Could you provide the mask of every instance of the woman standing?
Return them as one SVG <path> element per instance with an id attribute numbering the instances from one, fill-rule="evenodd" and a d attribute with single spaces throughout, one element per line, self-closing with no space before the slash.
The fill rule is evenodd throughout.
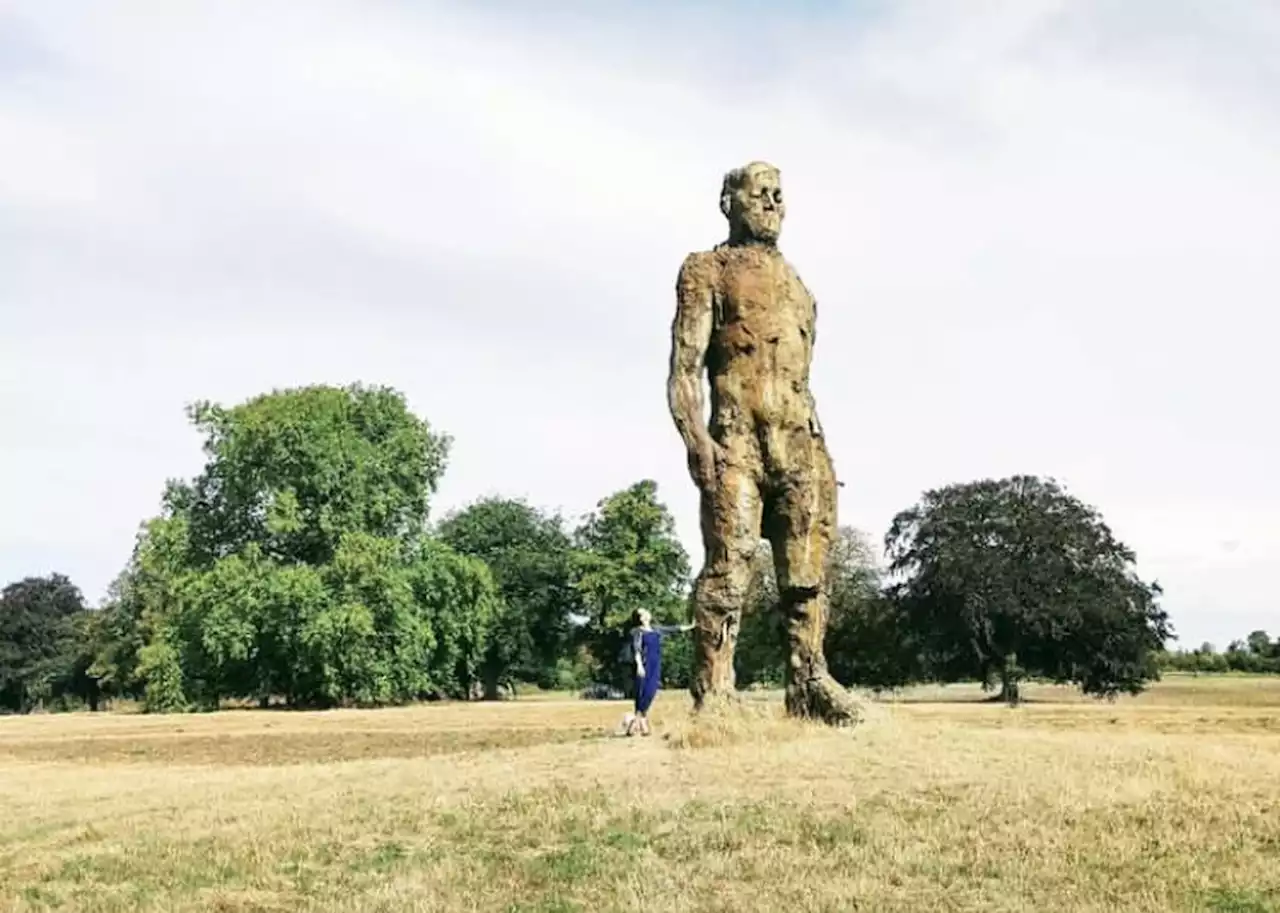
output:
<path id="1" fill-rule="evenodd" d="M 626 720 L 626 735 L 632 735 L 638 723 L 642 735 L 647 736 L 651 733 L 647 714 L 660 687 L 662 639 L 671 634 L 687 632 L 693 629 L 693 624 L 653 626 L 649 610 L 641 609 L 635 613 L 635 624 L 631 632 L 631 652 L 635 666 L 635 713 Z"/>

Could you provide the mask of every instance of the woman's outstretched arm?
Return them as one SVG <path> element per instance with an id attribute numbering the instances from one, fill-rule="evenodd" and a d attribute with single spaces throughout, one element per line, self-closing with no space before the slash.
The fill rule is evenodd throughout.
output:
<path id="1" fill-rule="evenodd" d="M 677 633 L 684 633 L 690 631 L 694 628 L 694 623 L 689 623 L 670 625 L 654 626 L 655 631 L 664 636 Z"/>

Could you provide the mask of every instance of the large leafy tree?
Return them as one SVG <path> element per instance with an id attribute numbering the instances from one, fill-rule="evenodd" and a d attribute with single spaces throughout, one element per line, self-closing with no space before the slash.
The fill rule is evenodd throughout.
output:
<path id="1" fill-rule="evenodd" d="M 631 672 L 616 661 L 634 611 L 647 608 L 658 623 L 684 620 L 690 568 L 688 556 L 676 536 L 674 521 L 667 507 L 658 499 L 656 482 L 644 480 L 602 499 L 595 510 L 574 533 L 576 550 L 573 560 L 573 584 L 586 621 L 579 633 L 600 679 L 629 683 Z M 664 685 L 682 688 L 687 682 L 692 654 L 686 637 L 669 642 L 664 660 Z"/>
<path id="2" fill-rule="evenodd" d="M 206 565 L 254 543 L 267 558 L 286 563 L 318 565 L 331 561 L 344 534 L 356 532 L 403 541 L 422 533 L 431 497 L 444 470 L 450 441 L 410 412 L 402 395 L 388 388 L 354 385 L 342 388 L 317 386 L 271 392 L 230 408 L 204 402 L 190 407 L 190 418 L 205 437 L 206 468 L 188 489 L 177 488 L 169 498 L 189 516 L 192 558 Z"/>
<path id="3" fill-rule="evenodd" d="M 105 693 L 145 698 L 148 709 L 169 711 L 184 708 L 187 700 L 182 692 L 176 624 L 180 617 L 180 596 L 192 573 L 189 567 L 189 526 L 185 513 L 172 507 L 168 496 L 163 514 L 142 524 L 129 563 L 112 584 L 93 630 L 93 637 L 87 646 L 93 657 L 87 671 Z M 176 487 L 170 484 L 170 495 Z"/>
<path id="4" fill-rule="evenodd" d="M 1249 652 L 1256 656 L 1264 658 L 1271 658 L 1280 653 L 1280 640 L 1273 643 L 1267 631 L 1263 630 L 1255 630 L 1248 635 L 1244 644 Z"/>
<path id="5" fill-rule="evenodd" d="M 460 554 L 442 542 L 424 539 L 416 543 L 409 568 L 410 580 L 416 601 L 431 624 L 435 639 L 427 666 L 431 676 L 419 697 L 471 698 L 484 682 L 486 658 L 489 654 L 489 645 L 502 610 L 501 594 L 487 565 L 477 558 Z"/>
<path id="6" fill-rule="evenodd" d="M 1065 492 L 1056 482 L 1029 475 L 949 486 L 926 492 L 919 503 L 896 516 L 885 539 L 892 572 L 900 576 L 893 593 L 901 618 L 923 648 L 934 676 L 945 681 L 974 677 L 986 682 L 1000 680 L 1004 700 L 1019 700 L 1018 682 L 1027 674 L 1079 684 L 1086 693 L 1102 696 L 1141 691 L 1146 681 L 1158 675 L 1155 657 L 1171 633 L 1167 616 L 1158 604 L 1159 586 L 1142 581 L 1134 571 L 1135 553 L 1116 539 L 1097 511 Z"/>
<path id="7" fill-rule="evenodd" d="M 501 678 L 535 683 L 547 688 L 556 685 L 557 666 L 571 653 L 572 620 L 578 603 L 573 584 L 572 542 L 560 516 L 542 512 L 518 499 L 486 498 L 448 515 L 437 528 L 440 538 L 458 552 L 482 560 L 492 572 L 502 597 L 483 670 L 486 694 L 495 697 Z"/>
<path id="8" fill-rule="evenodd" d="M 447 456 L 448 440 L 411 413 L 396 391 L 358 386 L 276 391 L 231 408 L 202 403 L 191 410 L 192 421 L 204 434 L 208 464 L 192 482 L 170 482 L 161 516 L 146 525 L 129 566 L 114 587 L 101 627 L 109 633 L 92 666 L 101 679 L 143 696 L 149 709 L 167 711 L 192 705 L 215 706 L 226 697 L 253 698 L 265 703 L 277 695 L 294 705 L 379 704 L 432 696 L 468 697 L 477 681 L 500 600 L 487 566 L 424 536 L 427 511 Z"/>
<path id="9" fill-rule="evenodd" d="M 55 573 L 45 577 L 29 577 L 8 585 L 0 595 L 0 708 L 24 713 L 67 688 L 74 673 L 77 654 L 77 621 L 85 612 L 84 600 L 79 590 L 65 575 Z"/>

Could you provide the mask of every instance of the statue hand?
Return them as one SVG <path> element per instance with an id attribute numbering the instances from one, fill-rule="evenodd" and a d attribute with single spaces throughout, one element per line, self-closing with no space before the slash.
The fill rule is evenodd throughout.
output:
<path id="1" fill-rule="evenodd" d="M 717 486 L 725 458 L 724 449 L 708 434 L 704 434 L 690 444 L 688 456 L 691 475 L 700 488 L 709 489 Z"/>

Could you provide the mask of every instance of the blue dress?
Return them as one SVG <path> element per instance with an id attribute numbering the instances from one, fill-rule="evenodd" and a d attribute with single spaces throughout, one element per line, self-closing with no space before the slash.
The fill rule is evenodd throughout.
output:
<path id="1" fill-rule="evenodd" d="M 658 691 L 661 678 L 661 634 L 655 630 L 640 632 L 641 654 L 645 675 L 637 677 L 635 683 L 635 710 L 639 713 L 647 713 Z"/>
<path id="2" fill-rule="evenodd" d="M 637 713 L 647 713 L 659 689 L 661 678 L 661 662 L 662 640 L 666 635 L 682 631 L 680 625 L 656 626 L 648 630 L 637 628 L 632 631 L 632 645 L 634 653 L 641 657 L 645 675 L 635 677 L 635 709 Z"/>

